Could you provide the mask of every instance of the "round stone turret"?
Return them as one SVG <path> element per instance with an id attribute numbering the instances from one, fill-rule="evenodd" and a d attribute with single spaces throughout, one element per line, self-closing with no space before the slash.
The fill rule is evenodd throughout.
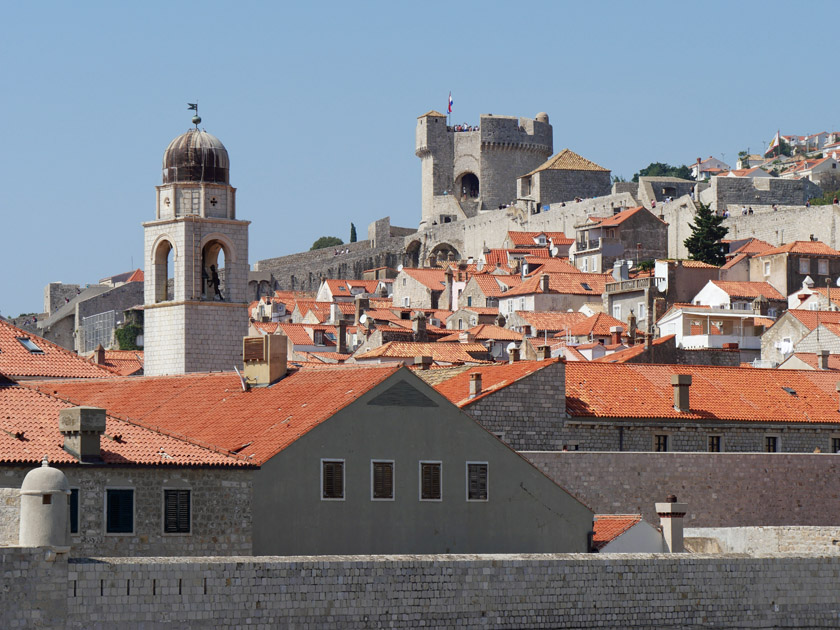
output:
<path id="1" fill-rule="evenodd" d="M 192 129 L 172 140 L 164 153 L 163 162 L 163 184 L 182 182 L 197 182 L 229 184 L 229 158 L 227 150 L 219 139 L 203 130 Z"/>
<path id="2" fill-rule="evenodd" d="M 547 113 L 545 112 L 540 112 L 536 115 L 535 119 L 536 121 L 544 123 L 549 123 L 549 117 Z"/>
<path id="3" fill-rule="evenodd" d="M 20 492 L 20 516 L 19 545 L 25 547 L 64 547 L 68 545 L 68 496 L 70 492 L 69 484 L 63 472 L 50 466 L 45 455 L 41 467 L 32 470 L 25 476 Z"/>

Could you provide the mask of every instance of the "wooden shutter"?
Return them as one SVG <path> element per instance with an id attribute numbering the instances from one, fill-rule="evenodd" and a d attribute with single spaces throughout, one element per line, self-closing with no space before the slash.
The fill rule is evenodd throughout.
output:
<path id="1" fill-rule="evenodd" d="M 469 476 L 468 480 L 469 486 L 469 500 L 487 500 L 487 464 L 469 464 Z"/>
<path id="2" fill-rule="evenodd" d="M 437 463 L 422 463 L 422 485 L 421 498 L 428 500 L 439 500 L 441 497 L 441 466 Z"/>
<path id="3" fill-rule="evenodd" d="M 164 490 L 164 529 L 165 533 L 188 533 L 191 531 L 190 514 L 190 490 L 182 489 L 178 490 Z"/>
<path id="4" fill-rule="evenodd" d="M 339 461 L 323 461 L 323 479 L 322 498 L 333 499 L 339 499 L 344 498 L 343 489 L 343 462 Z"/>
<path id="5" fill-rule="evenodd" d="M 373 462 L 373 498 L 380 499 L 393 499 L 393 463 L 389 462 Z"/>

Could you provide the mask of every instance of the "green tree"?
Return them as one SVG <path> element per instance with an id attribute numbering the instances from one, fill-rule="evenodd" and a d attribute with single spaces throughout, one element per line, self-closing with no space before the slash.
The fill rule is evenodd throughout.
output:
<path id="1" fill-rule="evenodd" d="M 353 243 L 357 242 L 357 234 L 355 225 L 351 222 L 350 230 L 350 234 L 349 243 Z"/>
<path id="2" fill-rule="evenodd" d="M 340 238 L 332 236 L 322 236 L 315 241 L 310 249 L 310 251 L 336 246 L 345 244 Z"/>
<path id="3" fill-rule="evenodd" d="M 695 216 L 694 222 L 690 226 L 692 233 L 690 237 L 683 241 L 689 253 L 689 259 L 701 261 L 706 263 L 720 266 L 726 261 L 721 240 L 728 234 L 728 229 L 722 225 L 723 217 L 715 214 L 707 205 L 699 204 L 699 208 Z"/>
<path id="4" fill-rule="evenodd" d="M 687 166 L 673 166 L 668 163 L 650 163 L 648 166 L 635 173 L 631 181 L 638 182 L 640 177 L 647 176 L 659 176 L 676 177 L 684 179 L 691 179 L 691 169 Z"/>

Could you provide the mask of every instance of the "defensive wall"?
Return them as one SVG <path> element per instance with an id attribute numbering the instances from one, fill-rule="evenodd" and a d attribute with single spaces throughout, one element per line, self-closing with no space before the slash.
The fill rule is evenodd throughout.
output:
<path id="1" fill-rule="evenodd" d="M 659 523 L 653 503 L 673 493 L 690 507 L 685 519 L 685 527 L 806 526 L 836 526 L 840 520 L 840 458 L 833 454 L 741 453 L 719 453 L 593 452 L 589 451 L 545 452 L 521 452 L 547 475 L 597 513 L 624 513 L 641 514 L 649 523 Z"/>
<path id="2" fill-rule="evenodd" d="M 44 549 L 6 548 L 0 550 L 3 596 L 0 600 L 0 612 L 7 628 L 57 628 L 94 630 L 112 628 L 288 628 L 336 627 L 351 628 L 479 627 L 484 628 L 707 628 L 740 627 L 763 628 L 836 628 L 840 614 L 840 556 L 800 555 L 596 554 L 399 556 L 249 557 L 207 558 L 97 558 L 68 560 Z"/>
<path id="3" fill-rule="evenodd" d="M 811 198 L 822 196 L 820 187 L 805 178 L 797 180 L 765 177 L 761 178 L 713 177 L 708 188 L 700 192 L 699 200 L 717 211 L 740 209 L 742 205 L 753 205 L 802 206 Z"/>
<path id="4" fill-rule="evenodd" d="M 727 553 L 763 554 L 768 553 L 812 553 L 817 552 L 830 555 L 840 555 L 840 525 L 817 527 L 795 526 L 772 526 L 713 528 L 685 528 L 684 533 L 685 537 L 709 540 L 714 540 L 720 552 Z"/>

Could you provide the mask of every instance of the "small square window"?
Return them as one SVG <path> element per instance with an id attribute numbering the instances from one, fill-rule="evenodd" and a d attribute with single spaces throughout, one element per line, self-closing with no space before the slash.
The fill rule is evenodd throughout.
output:
<path id="1" fill-rule="evenodd" d="M 72 488 L 69 498 L 70 516 L 70 530 L 71 534 L 77 534 L 79 531 L 79 488 Z"/>
<path id="2" fill-rule="evenodd" d="M 772 453 L 778 452 L 779 448 L 779 441 L 777 436 L 765 436 L 765 452 Z"/>
<path id="3" fill-rule="evenodd" d="M 420 462 L 420 500 L 427 501 L 438 501 L 442 500 L 442 466 L 441 462 Z"/>
<path id="4" fill-rule="evenodd" d="M 189 489 L 168 489 L 164 491 L 164 533 L 190 533 L 191 529 L 191 494 Z"/>
<path id="5" fill-rule="evenodd" d="M 371 498 L 374 500 L 394 500 L 394 461 L 372 461 L 371 478 Z"/>
<path id="6" fill-rule="evenodd" d="M 327 500 L 344 500 L 344 460 L 322 460 L 322 499 Z"/>
<path id="7" fill-rule="evenodd" d="M 44 354 L 44 351 L 33 342 L 30 338 L 26 337 L 16 337 L 17 341 L 26 349 L 33 354 Z"/>
<path id="8" fill-rule="evenodd" d="M 467 501 L 488 501 L 488 464 L 485 462 L 467 462 Z"/>
<path id="9" fill-rule="evenodd" d="M 820 259 L 818 262 L 818 275 L 828 275 L 829 271 L 828 260 L 824 259 Z"/>
<path id="10" fill-rule="evenodd" d="M 113 534 L 132 534 L 134 530 L 134 489 L 106 489 L 106 533 Z"/>
<path id="11" fill-rule="evenodd" d="M 712 435 L 708 437 L 708 452 L 722 452 L 722 436 L 718 435 Z"/>
<path id="12" fill-rule="evenodd" d="M 657 452 L 668 452 L 668 434 L 658 434 L 654 436 L 654 450 Z"/>
<path id="13" fill-rule="evenodd" d="M 799 274 L 810 274 L 811 270 L 811 260 L 808 258 L 799 258 Z"/>

